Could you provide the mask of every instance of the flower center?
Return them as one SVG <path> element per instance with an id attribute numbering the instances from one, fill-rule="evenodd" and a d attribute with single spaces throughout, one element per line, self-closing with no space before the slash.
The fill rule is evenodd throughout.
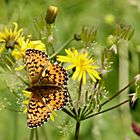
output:
<path id="1" fill-rule="evenodd" d="M 11 40 L 6 41 L 6 46 L 5 44 L 6 49 L 10 49 L 13 50 L 16 43 L 13 39 L 9 39 Z"/>

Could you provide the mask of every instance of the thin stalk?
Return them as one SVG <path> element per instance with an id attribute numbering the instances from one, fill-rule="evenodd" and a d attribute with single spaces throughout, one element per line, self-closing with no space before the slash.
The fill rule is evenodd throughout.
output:
<path id="1" fill-rule="evenodd" d="M 82 108 L 81 117 L 84 116 L 85 112 L 87 112 L 88 108 L 87 110 L 88 106 L 85 105 L 83 109 Z"/>
<path id="2" fill-rule="evenodd" d="M 119 67 L 119 79 L 118 84 L 119 82 L 118 86 L 119 84 L 119 90 L 123 88 L 121 87 L 124 87 L 129 81 L 129 77 L 128 79 L 129 75 L 129 64 L 128 47 L 129 49 L 128 44 L 128 40 L 122 39 L 120 39 L 117 44 L 118 46 L 118 51 Z M 125 92 L 126 93 L 125 96 L 120 96 L 119 100 L 121 101 L 122 100 L 126 98 L 128 92 L 128 88 Z"/>
<path id="3" fill-rule="evenodd" d="M 12 72 L 10 73 L 14 75 L 25 84 L 28 86 L 30 86 L 30 84 L 25 81 L 19 74 L 17 74 L 15 70 L 9 72 Z"/>
<path id="4" fill-rule="evenodd" d="M 45 130 L 45 127 L 43 126 L 41 127 L 42 131 L 41 131 L 45 139 L 46 140 L 48 140 L 48 138 L 47 134 Z"/>
<path id="5" fill-rule="evenodd" d="M 71 109 L 71 112 L 76 116 L 77 116 L 75 108 L 74 108 L 71 96 L 68 90 L 67 89 L 69 96 L 69 102 L 73 109 Z"/>
<path id="6" fill-rule="evenodd" d="M 48 54 L 54 54 L 55 52 L 55 50 L 52 43 L 47 43 L 46 47 L 47 45 L 46 49 Z"/>
<path id="7" fill-rule="evenodd" d="M 80 101 L 81 94 L 82 86 L 82 78 L 80 81 L 78 94 L 78 101 Z"/>
<path id="8" fill-rule="evenodd" d="M 78 118 L 77 118 L 79 122 L 79 119 L 81 116 L 80 117 L 81 109 L 79 106 L 79 104 L 81 97 L 82 85 L 82 78 L 80 81 L 78 94 Z"/>
<path id="9" fill-rule="evenodd" d="M 75 140 L 79 140 L 79 136 L 80 126 L 80 121 L 78 121 L 76 122 L 75 135 Z"/>
<path id="10" fill-rule="evenodd" d="M 118 80 L 119 90 L 123 88 L 121 87 L 125 87 L 123 86 L 126 85 L 129 81 L 129 55 L 128 50 L 129 52 L 128 40 L 122 39 L 120 39 L 117 44 L 118 46 L 118 63 L 119 77 L 118 75 L 119 79 Z M 119 119 L 120 117 L 122 132 L 124 138 L 125 136 L 125 129 L 123 124 L 125 124 L 124 114 L 122 115 L 121 113 L 120 115 Z M 126 98 L 127 97 L 129 88 L 127 88 L 124 93 L 124 96 L 119 96 L 119 100 L 120 102 Z M 121 109 L 118 111 L 123 112 L 124 112 L 124 108 L 120 107 L 119 109 Z"/>
<path id="11" fill-rule="evenodd" d="M 80 119 L 82 120 L 80 121 L 85 120 L 92 117 L 103 113 L 114 109 L 130 101 L 128 100 L 130 99 L 126 100 L 117 105 L 116 105 L 112 107 L 99 112 L 94 114 L 88 115 L 90 116 L 86 116 Z"/>
<path id="12" fill-rule="evenodd" d="M 35 134 L 36 140 L 39 140 L 38 133 L 38 131 L 36 127 L 35 130 Z"/>
<path id="13" fill-rule="evenodd" d="M 38 24 L 37 18 L 35 18 L 33 24 L 34 22 L 34 25 L 36 29 L 39 33 L 39 38 L 41 38 L 41 29 Z"/>
<path id="14" fill-rule="evenodd" d="M 86 91 L 85 96 L 85 102 L 87 105 L 88 102 L 88 91 Z M 84 113 L 87 108 L 87 106 L 86 104 L 82 109 L 81 115 L 82 117 Z"/>
<path id="15" fill-rule="evenodd" d="M 76 123 L 75 134 L 75 140 L 79 140 L 80 124 L 81 115 L 80 117 L 81 108 L 79 106 L 79 102 L 81 97 L 82 85 L 82 78 L 80 81 L 78 95 L 78 115 L 76 119 Z"/>
<path id="16" fill-rule="evenodd" d="M 21 76 L 16 74 L 17 78 L 19 78 L 25 85 L 30 86 L 30 84 L 24 80 Z"/>
<path id="17" fill-rule="evenodd" d="M 14 130 L 13 128 L 14 132 L 13 140 L 17 140 L 18 128 L 18 114 L 16 113 L 14 113 Z"/>
<path id="18" fill-rule="evenodd" d="M 99 80 L 97 79 L 97 80 L 94 86 L 94 93 L 90 96 L 90 98 L 89 97 L 90 101 L 89 101 L 89 106 L 85 106 L 81 114 L 82 114 L 83 117 L 89 110 L 91 114 L 91 111 L 90 111 L 91 106 L 93 101 L 93 97 L 95 93 L 96 95 L 98 95 L 97 90 L 99 87 L 98 87 Z M 101 74 L 100 74 L 100 77 L 101 77 Z M 96 93 L 97 93 L 97 94 Z"/>
<path id="19" fill-rule="evenodd" d="M 134 80 L 129 83 L 129 84 L 119 91 L 109 99 L 102 103 L 100 106 L 101 107 L 116 97 L 122 93 L 123 93 L 124 89 L 125 90 L 135 82 L 135 80 Z"/>
<path id="20" fill-rule="evenodd" d="M 50 24 L 52 25 L 49 24 L 46 24 L 46 37 L 49 39 L 50 36 L 54 36 L 53 35 L 54 30 L 53 32 L 54 29 L 54 25 Z M 49 55 L 50 54 L 55 53 L 55 50 L 51 41 L 48 40 L 46 44 L 47 45 L 46 49 Z"/>
<path id="21" fill-rule="evenodd" d="M 72 41 L 74 40 L 73 36 L 72 38 L 70 38 L 58 49 L 55 53 L 50 56 L 50 60 L 51 59 L 59 53 L 62 49 L 66 47 L 66 45 L 67 45 Z"/>
<path id="22" fill-rule="evenodd" d="M 92 97 L 89 103 L 89 106 L 85 106 L 87 107 L 83 109 L 85 111 L 82 111 L 82 116 L 84 116 L 89 110 L 90 112 L 90 110 L 92 103 Z"/>
<path id="23" fill-rule="evenodd" d="M 17 110 L 7 107 L 4 108 L 6 109 L 13 112 L 22 112 L 24 111 L 18 110 Z"/>
<path id="24" fill-rule="evenodd" d="M 76 119 L 76 118 L 71 112 L 64 108 L 61 110 L 64 112 L 75 119 Z"/>
<path id="25" fill-rule="evenodd" d="M 30 132 L 30 136 L 29 140 L 33 140 L 34 138 L 34 129 L 31 129 Z"/>

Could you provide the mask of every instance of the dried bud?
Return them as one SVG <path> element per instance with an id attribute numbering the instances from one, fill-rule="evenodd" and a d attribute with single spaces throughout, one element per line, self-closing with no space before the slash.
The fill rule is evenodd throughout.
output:
<path id="1" fill-rule="evenodd" d="M 81 39 L 81 35 L 77 33 L 74 34 L 74 38 L 76 41 L 80 41 Z"/>
<path id="2" fill-rule="evenodd" d="M 112 64 L 111 60 L 113 52 L 111 49 L 104 49 L 104 51 L 102 53 L 101 57 L 101 61 L 103 69 L 108 71 L 111 70 L 111 66 Z"/>
<path id="3" fill-rule="evenodd" d="M 139 124 L 133 123 L 132 122 L 131 126 L 133 130 L 137 136 L 140 136 L 140 127 L 137 125 Z"/>
<path id="4" fill-rule="evenodd" d="M 123 38 L 125 40 L 130 40 L 132 37 L 134 33 L 134 29 L 132 29 L 132 27 L 128 25 L 118 24 L 116 27 L 114 34 L 116 36 L 119 38 Z"/>
<path id="5" fill-rule="evenodd" d="M 89 29 L 85 26 L 82 27 L 81 36 L 81 40 L 85 43 L 93 43 L 94 42 L 96 38 L 97 30 L 93 27 L 90 29 Z"/>
<path id="6" fill-rule="evenodd" d="M 53 6 L 49 6 L 47 11 L 45 21 L 46 19 L 47 24 L 53 24 L 55 21 L 57 13 L 57 7 Z"/>

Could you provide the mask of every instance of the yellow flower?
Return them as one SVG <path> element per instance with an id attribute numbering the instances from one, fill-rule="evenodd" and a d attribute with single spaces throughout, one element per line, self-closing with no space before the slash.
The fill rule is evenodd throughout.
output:
<path id="1" fill-rule="evenodd" d="M 0 48 L 0 53 L 1 53 L 6 49 L 10 49 L 12 50 L 11 53 L 13 57 L 17 60 L 18 60 L 24 57 L 25 53 L 27 49 L 32 48 L 41 50 L 45 50 L 45 46 L 40 40 L 32 41 L 29 40 L 29 36 L 28 39 L 25 39 L 25 36 L 23 36 L 23 29 L 18 29 L 18 24 L 16 23 L 12 23 L 14 24 L 14 28 L 13 29 L 5 27 L 4 30 L 5 31 L 0 32 L 0 43 L 2 43 L 1 47 Z"/>
<path id="2" fill-rule="evenodd" d="M 45 50 L 45 46 L 40 40 L 32 41 L 31 41 L 28 39 L 25 41 L 24 37 L 23 37 L 19 39 L 19 47 L 16 47 L 12 52 L 12 56 L 17 60 L 18 60 L 24 57 L 25 55 L 26 50 L 30 48 L 32 48 L 40 50 Z"/>
<path id="3" fill-rule="evenodd" d="M 75 49 L 72 49 L 68 48 L 70 49 L 65 49 L 65 51 L 67 55 L 65 56 L 61 56 L 60 54 L 57 58 L 58 61 L 65 62 L 69 63 L 69 66 L 65 69 L 69 70 L 71 69 L 75 69 L 75 70 L 72 76 L 72 80 L 73 78 L 74 80 L 78 78 L 79 82 L 81 79 L 84 85 L 86 82 L 87 76 L 88 74 L 90 78 L 91 78 L 95 83 L 97 79 L 100 79 L 99 74 L 99 73 L 95 70 L 99 67 L 94 65 L 95 63 L 95 61 L 91 58 L 89 56 L 87 52 L 83 51 L 79 52 Z"/>
<path id="4" fill-rule="evenodd" d="M 14 27 L 13 29 L 5 27 L 3 31 L 0 32 L 0 43 L 2 43 L 1 47 L 0 48 L 0 52 L 1 54 L 4 50 L 5 49 L 9 49 L 13 50 L 15 47 L 16 46 L 19 44 L 19 40 L 22 36 L 23 38 L 23 31 L 22 33 L 23 29 L 18 29 L 18 25 L 15 21 L 15 23 L 13 23 Z"/>

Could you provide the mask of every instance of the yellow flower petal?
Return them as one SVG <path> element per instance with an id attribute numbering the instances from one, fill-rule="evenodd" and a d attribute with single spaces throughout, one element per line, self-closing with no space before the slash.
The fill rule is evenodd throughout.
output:
<path id="1" fill-rule="evenodd" d="M 2 53 L 4 51 L 5 47 L 5 45 L 1 45 L 3 46 L 0 48 L 0 53 Z"/>
<path id="2" fill-rule="evenodd" d="M 80 72 L 78 68 L 76 66 L 76 69 L 72 77 L 73 80 L 74 78 L 74 80 L 78 77 Z"/>
<path id="3" fill-rule="evenodd" d="M 51 113 L 50 118 L 53 122 L 55 121 L 54 116 L 58 116 L 57 115 L 55 111 L 52 111 L 52 115 Z"/>
<path id="4" fill-rule="evenodd" d="M 64 56 L 58 55 L 57 58 L 58 61 L 65 62 L 70 62 L 71 60 L 71 58 Z"/>
<path id="5" fill-rule="evenodd" d="M 94 82 L 96 82 L 97 81 L 94 76 L 90 73 L 89 74 L 89 75 Z"/>
<path id="6" fill-rule="evenodd" d="M 76 68 L 76 66 L 72 64 L 73 65 L 68 66 L 66 69 L 66 70 L 73 69 L 75 66 Z"/>
<path id="7" fill-rule="evenodd" d="M 27 108 L 24 108 L 23 113 L 27 113 Z"/>
<path id="8" fill-rule="evenodd" d="M 15 71 L 20 71 L 24 69 L 25 67 L 25 65 L 22 65 L 20 66 L 16 68 L 15 67 Z"/>
<path id="9" fill-rule="evenodd" d="M 29 100 L 25 100 L 24 102 L 23 100 L 23 104 L 27 105 L 29 102 Z"/>
<path id="10" fill-rule="evenodd" d="M 28 99 L 31 95 L 31 92 L 30 92 L 26 90 L 22 90 L 23 94 L 24 92 L 24 97 L 25 95 Z"/>
<path id="11" fill-rule="evenodd" d="M 80 81 L 82 79 L 83 75 L 83 70 L 82 72 L 79 68 L 79 73 L 78 80 Z"/>
<path id="12" fill-rule="evenodd" d="M 40 50 L 45 50 L 45 44 L 39 40 L 34 40 L 36 41 L 30 41 L 28 45 L 28 48 L 32 48 Z"/>

